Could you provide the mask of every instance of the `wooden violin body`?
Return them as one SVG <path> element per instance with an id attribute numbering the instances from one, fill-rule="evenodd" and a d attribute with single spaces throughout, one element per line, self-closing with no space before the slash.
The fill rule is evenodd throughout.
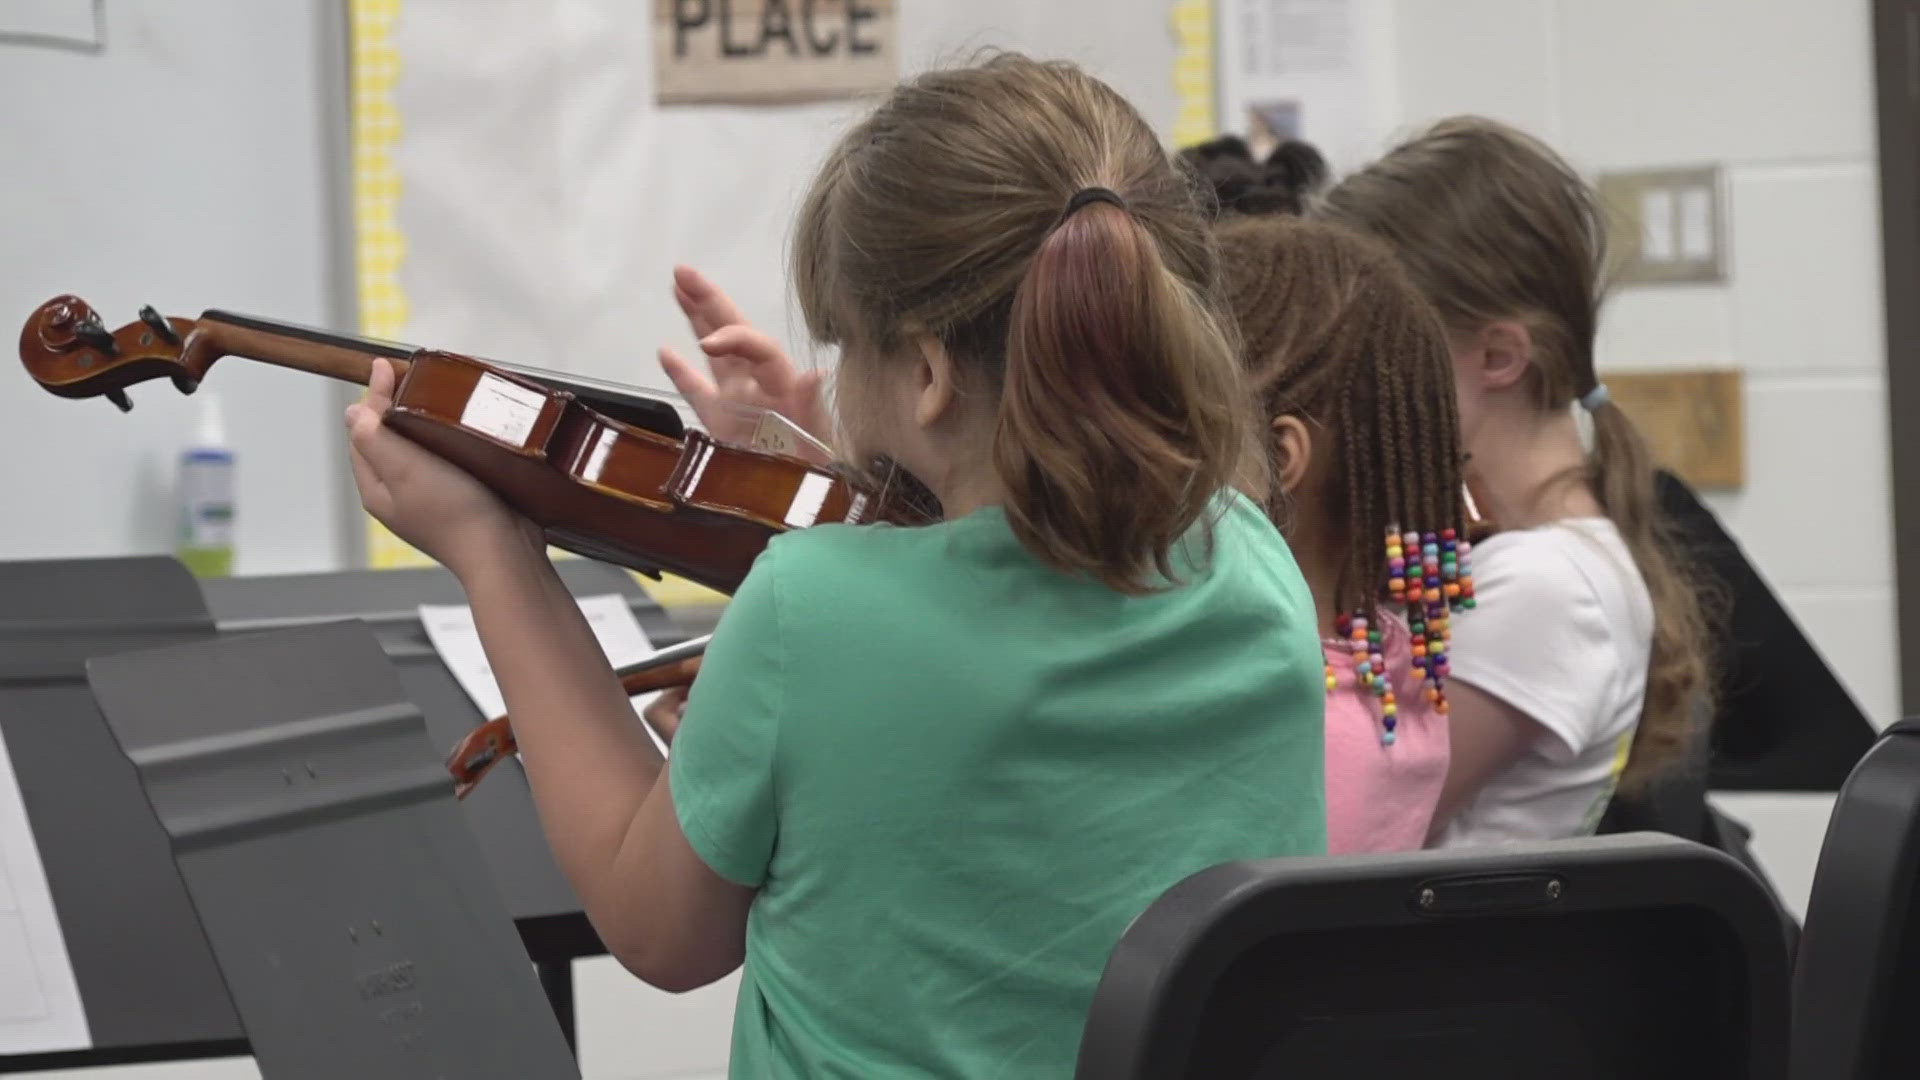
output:
<path id="1" fill-rule="evenodd" d="M 866 518 L 867 499 L 834 473 L 806 462 L 722 443 L 696 430 L 675 439 L 613 420 L 574 397 L 454 353 L 416 352 L 398 386 L 386 424 L 484 480 L 511 505 L 543 527 L 554 545 L 596 559 L 653 571 L 664 570 L 726 593 L 734 592 L 773 534 L 825 522 L 859 522 Z"/>
<path id="2" fill-rule="evenodd" d="M 126 410 L 126 386 L 164 376 L 191 394 L 214 361 L 230 354 L 364 384 L 377 357 L 402 369 L 386 424 L 469 471 L 544 530 L 556 547 L 653 574 L 670 572 L 723 592 L 732 593 L 773 534 L 826 522 L 860 523 L 872 518 L 873 502 L 835 470 L 823 464 L 722 441 L 684 427 L 672 405 L 610 384 L 490 362 L 467 356 L 355 339 L 211 310 L 196 319 L 166 318 L 144 308 L 140 320 L 109 332 L 89 305 L 74 296 L 61 296 L 36 309 L 21 332 L 20 352 L 29 373 L 48 391 L 67 397 L 105 396 Z"/>

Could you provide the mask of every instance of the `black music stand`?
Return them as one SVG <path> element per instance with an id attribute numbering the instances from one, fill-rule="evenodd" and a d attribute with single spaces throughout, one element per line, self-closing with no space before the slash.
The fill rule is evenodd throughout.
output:
<path id="1" fill-rule="evenodd" d="M 83 1002 L 93 1045 L 89 1049 L 58 1053 L 0 1056 L 0 1072 L 246 1054 L 241 1028 L 172 862 L 166 837 L 154 819 L 132 765 L 123 757 L 95 705 L 83 668 L 89 659 L 119 652 L 211 638 L 215 629 L 194 580 L 181 564 L 167 557 L 0 562 L 0 725 L 17 774 Z"/>
<path id="2" fill-rule="evenodd" d="M 1679 541 L 1696 568 L 1725 594 L 1724 630 L 1718 636 L 1714 668 L 1722 673 L 1717 714 L 1711 729 L 1711 760 L 1707 788 L 1723 791 L 1837 791 L 1877 737 L 1872 724 L 1717 517 L 1684 482 L 1665 470 L 1658 473 L 1656 488 L 1661 508 L 1675 527 Z"/>
<path id="3" fill-rule="evenodd" d="M 209 579 L 200 584 L 222 634 L 260 632 L 357 618 L 372 628 L 408 695 L 424 715 L 431 743 L 444 753 L 484 720 L 432 647 L 417 614 L 420 604 L 466 604 L 461 585 L 448 570 L 434 568 Z M 552 856 L 534 810 L 525 774 L 517 760 L 500 763 L 460 806 L 481 843 L 483 858 L 517 925 L 569 1041 L 576 1039 L 571 961 L 600 954 L 605 950 Z M 616 593 L 623 596 L 653 644 L 665 646 L 686 636 L 623 569 L 582 559 L 562 559 L 555 564 L 564 583 L 576 597 Z"/>
<path id="4" fill-rule="evenodd" d="M 96 700 L 144 784 L 266 1080 L 541 1078 L 579 1075 L 566 1041 L 548 1011 L 474 837 L 454 804 L 443 762 L 373 635 L 362 624 L 342 623 L 209 641 L 94 659 L 87 666 Z"/>

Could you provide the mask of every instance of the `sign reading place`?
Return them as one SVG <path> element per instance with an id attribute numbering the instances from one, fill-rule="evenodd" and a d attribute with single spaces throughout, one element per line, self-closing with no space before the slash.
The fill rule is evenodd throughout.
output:
<path id="1" fill-rule="evenodd" d="M 890 87 L 898 79 L 897 0 L 655 0 L 654 38 L 656 102 L 660 104 L 711 103 L 777 103 L 846 97 Z"/>

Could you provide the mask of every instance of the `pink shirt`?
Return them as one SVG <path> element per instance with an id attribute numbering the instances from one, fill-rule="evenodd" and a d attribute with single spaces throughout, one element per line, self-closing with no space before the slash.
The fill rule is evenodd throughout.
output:
<path id="1" fill-rule="evenodd" d="M 1398 704 L 1396 742 L 1390 746 L 1382 744 L 1381 700 L 1356 684 L 1352 652 L 1330 643 L 1323 646 L 1337 682 L 1327 697 L 1325 742 L 1329 852 L 1333 854 L 1415 850 L 1424 846 L 1448 768 L 1450 749 L 1447 720 L 1429 705 L 1419 671 L 1412 669 L 1410 633 L 1399 617 L 1385 616 L 1384 653 Z"/>

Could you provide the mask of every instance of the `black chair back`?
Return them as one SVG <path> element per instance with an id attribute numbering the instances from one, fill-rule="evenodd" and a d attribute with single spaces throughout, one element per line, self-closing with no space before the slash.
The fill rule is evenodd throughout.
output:
<path id="1" fill-rule="evenodd" d="M 1902 1026 L 1920 1015 L 1920 890 L 1920 718 L 1893 725 L 1854 769 L 1836 802 L 1819 858 L 1793 981 L 1792 1076 L 1833 1080 L 1920 1076 L 1920 1036 Z"/>
<path id="2" fill-rule="evenodd" d="M 1172 888 L 1129 928 L 1110 959 L 1089 1013 L 1077 1073 L 1081 1080 L 1131 1080 L 1417 1076 L 1424 1080 L 1519 1078 L 1748 1078 L 1785 1076 L 1788 963 L 1773 904 L 1750 872 L 1718 852 L 1669 837 L 1630 835 L 1553 844 L 1406 854 L 1230 863 L 1204 871 Z"/>

